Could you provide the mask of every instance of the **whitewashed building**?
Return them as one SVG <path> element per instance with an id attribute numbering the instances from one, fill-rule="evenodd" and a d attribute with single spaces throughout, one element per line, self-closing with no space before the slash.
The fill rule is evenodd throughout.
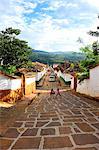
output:
<path id="1" fill-rule="evenodd" d="M 89 79 L 86 79 L 79 83 L 79 82 L 78 80 L 77 87 L 76 91 L 80 93 L 88 95 L 95 98 L 99 98 L 99 65 L 94 68 L 90 69 L 90 74 Z"/>
<path id="2" fill-rule="evenodd" d="M 4 72 L 0 71 L 0 100 L 3 101 L 12 101 L 12 102 L 16 101 L 22 97 L 23 95 L 27 95 L 35 92 L 36 86 L 35 82 L 36 82 L 35 80 L 35 76 L 30 75 L 30 74 L 19 77 L 15 77 L 14 75 L 14 77 L 6 74 Z"/>
<path id="3" fill-rule="evenodd" d="M 40 81 L 45 74 L 47 70 L 44 66 L 43 71 L 39 72 L 36 73 L 36 81 Z"/>
<path id="4" fill-rule="evenodd" d="M 56 73 L 58 77 L 60 77 L 66 82 L 71 82 L 72 81 L 72 77 L 74 77 L 69 73 L 62 73 L 59 69 L 58 73 L 56 70 L 55 74 Z"/>

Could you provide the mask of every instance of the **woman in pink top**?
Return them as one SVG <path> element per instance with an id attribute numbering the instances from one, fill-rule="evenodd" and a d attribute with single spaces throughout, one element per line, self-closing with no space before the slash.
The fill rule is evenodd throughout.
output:
<path id="1" fill-rule="evenodd" d="M 57 94 L 55 95 L 60 95 L 61 96 L 59 89 L 58 87 L 57 90 Z"/>

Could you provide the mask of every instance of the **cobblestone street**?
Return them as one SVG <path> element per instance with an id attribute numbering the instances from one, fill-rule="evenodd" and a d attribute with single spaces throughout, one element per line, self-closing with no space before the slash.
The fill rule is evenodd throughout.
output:
<path id="1" fill-rule="evenodd" d="M 61 96 L 52 95 L 46 94 L 40 94 L 32 103 L 32 104 L 25 108 L 25 109 L 24 113 L 19 116 L 11 127 L 8 128 L 3 137 L 1 137 L 1 142 L 0 140 L 1 146 L 0 150 L 9 150 L 14 149 L 12 150 L 18 149 L 18 150 L 22 149 L 26 150 L 26 149 L 30 150 L 31 149 L 38 149 L 42 150 L 43 149 L 76 150 L 98 150 L 99 148 L 99 104 L 95 102 L 90 102 L 93 100 L 90 100 L 81 96 L 77 96 L 73 94 L 69 91 L 61 93 Z"/>
<path id="2" fill-rule="evenodd" d="M 0 75 L 0 150 L 99 150 L 99 0 L 24 0 L 0 0 Z"/>

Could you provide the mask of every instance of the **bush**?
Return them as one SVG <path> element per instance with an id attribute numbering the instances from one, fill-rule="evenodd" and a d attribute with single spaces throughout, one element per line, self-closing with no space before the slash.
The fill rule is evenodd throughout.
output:
<path id="1" fill-rule="evenodd" d="M 78 75 L 79 83 L 83 81 L 84 79 L 88 79 L 89 77 L 89 72 L 84 72 Z"/>

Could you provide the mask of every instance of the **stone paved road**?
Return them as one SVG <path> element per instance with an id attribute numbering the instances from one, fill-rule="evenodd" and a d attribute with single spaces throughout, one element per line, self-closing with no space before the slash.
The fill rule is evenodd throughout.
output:
<path id="1" fill-rule="evenodd" d="M 46 94 L 41 94 L 25 109 L 24 113 L 19 116 L 11 127 L 8 128 L 3 137 L 1 137 L 0 142 L 0 149 L 3 150 L 22 150 L 20 149 L 29 150 L 44 149 L 48 150 L 52 149 L 57 150 L 99 150 L 99 103 L 95 103 L 95 104 L 88 99 L 81 96 L 77 96 L 72 93 L 73 92 L 68 91 L 66 92 L 61 93 L 61 96 L 52 95 Z"/>
<path id="2" fill-rule="evenodd" d="M 38 86 L 37 89 L 40 89 L 40 90 L 50 90 L 52 87 L 55 91 L 58 87 L 59 89 L 66 89 L 70 87 L 65 84 L 64 84 L 64 81 L 62 79 L 60 79 L 58 77 L 56 78 L 55 82 L 49 82 L 49 77 L 50 75 L 48 73 L 43 77 L 43 80 L 40 81 L 40 83 L 38 85 L 40 84 L 40 85 L 42 85 L 42 86 Z M 59 84 L 59 81 L 60 81 L 60 84 Z M 43 81 L 43 82 L 42 82 Z M 43 84 L 42 84 L 43 83 Z"/>

